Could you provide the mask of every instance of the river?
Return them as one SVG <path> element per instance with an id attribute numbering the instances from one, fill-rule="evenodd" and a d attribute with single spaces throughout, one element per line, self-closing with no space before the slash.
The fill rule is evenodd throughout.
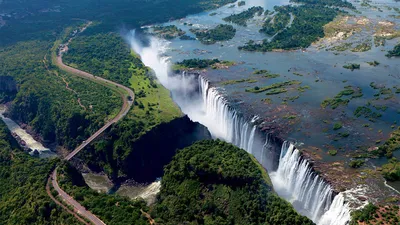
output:
<path id="1" fill-rule="evenodd" d="M 57 155 L 48 148 L 44 147 L 41 143 L 37 141 L 28 133 L 23 129 L 15 122 L 11 119 L 6 117 L 3 115 L 6 110 L 5 106 L 0 105 L 0 117 L 4 122 L 7 126 L 10 131 L 16 138 L 20 144 L 22 148 L 26 149 L 29 153 L 31 155 L 35 155 L 35 149 L 37 152 L 39 157 L 42 158 L 54 157 Z"/>

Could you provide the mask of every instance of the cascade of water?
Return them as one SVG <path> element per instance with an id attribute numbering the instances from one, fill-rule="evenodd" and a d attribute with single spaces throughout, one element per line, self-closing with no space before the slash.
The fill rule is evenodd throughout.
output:
<path id="1" fill-rule="evenodd" d="M 129 40 L 134 50 L 142 57 L 143 63 L 153 69 L 161 83 L 171 91 L 174 99 L 185 113 L 194 121 L 199 122 L 208 128 L 213 137 L 222 139 L 235 145 L 253 154 L 264 167 L 266 163 L 265 150 L 270 147 L 269 144 L 270 137 L 268 136 L 265 144 L 255 144 L 256 125 L 253 124 L 257 120 L 256 116 L 251 122 L 246 121 L 237 111 L 230 108 L 227 101 L 220 93 L 217 88 L 210 86 L 209 82 L 203 76 L 198 76 L 197 87 L 193 87 L 197 83 L 188 74 L 183 73 L 181 77 L 168 77 L 169 68 L 168 61 L 159 57 L 159 50 L 164 48 L 158 39 L 151 38 L 150 43 L 150 47 L 143 47 L 137 44 L 135 39 L 131 37 Z M 314 173 L 311 166 L 308 161 L 302 158 L 299 151 L 289 142 L 284 142 L 281 149 L 278 167 L 276 171 L 271 173 L 271 179 L 275 189 L 279 195 L 290 201 L 297 210 L 311 219 L 315 222 L 321 221 L 320 225 L 344 225 L 348 219 L 349 211 L 342 198 L 337 194 L 332 205 L 333 191 L 329 184 L 324 181 L 320 176 Z M 329 218 L 335 218 L 331 216 L 334 215 L 344 219 L 339 223 L 329 223 Z M 196 90 L 200 91 L 196 98 L 188 97 L 188 93 Z"/>
<path id="2" fill-rule="evenodd" d="M 318 222 L 319 218 L 328 210 L 332 202 L 333 192 L 329 184 L 324 181 L 320 176 L 313 173 L 312 168 L 307 160 L 301 158 L 300 152 L 294 147 L 294 145 L 288 142 L 283 142 L 279 165 L 277 171 L 271 173 L 271 178 L 277 192 L 293 203 L 295 208 L 306 215 L 315 222 Z"/>
<path id="3" fill-rule="evenodd" d="M 206 124 L 210 124 L 209 127 L 210 131 L 213 136 L 234 144 L 239 147 L 251 153 L 253 149 L 254 138 L 256 130 L 256 126 L 248 122 L 234 110 L 230 108 L 226 100 L 215 87 L 210 87 L 208 82 L 203 76 L 198 76 L 200 95 L 202 96 L 203 102 L 204 119 L 208 121 L 202 121 Z"/>

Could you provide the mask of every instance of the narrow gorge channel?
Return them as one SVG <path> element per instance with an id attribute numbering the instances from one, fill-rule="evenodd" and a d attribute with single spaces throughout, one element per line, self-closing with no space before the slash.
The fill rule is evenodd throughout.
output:
<path id="1" fill-rule="evenodd" d="M 133 50 L 140 55 L 144 64 L 153 69 L 157 77 L 163 85 L 171 91 L 173 98 L 189 118 L 206 126 L 214 138 L 222 139 L 244 149 L 255 157 L 270 174 L 276 192 L 292 204 L 298 212 L 312 219 L 318 225 L 346 225 L 350 219 L 351 208 L 348 202 L 351 191 L 340 193 L 335 192 L 328 182 L 316 173 L 307 159 L 302 156 L 292 143 L 282 140 L 278 137 L 263 132 L 258 129 L 258 116 L 246 117 L 231 107 L 226 99 L 217 87 L 213 87 L 210 82 L 200 75 L 192 73 L 173 74 L 170 68 L 168 58 L 162 57 L 163 51 L 168 47 L 168 43 L 150 36 L 148 46 L 143 46 L 136 36 L 135 31 L 131 31 L 126 37 Z"/>

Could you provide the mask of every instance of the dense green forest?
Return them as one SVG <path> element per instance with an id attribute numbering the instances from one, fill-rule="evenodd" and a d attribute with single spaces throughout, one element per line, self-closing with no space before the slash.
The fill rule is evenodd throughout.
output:
<path id="1" fill-rule="evenodd" d="M 278 15 L 274 17 L 279 23 L 273 25 L 269 23 L 273 20 L 268 18 L 261 31 L 270 35 L 282 29 L 284 30 L 279 33 L 270 41 L 266 39 L 261 43 L 256 43 L 251 40 L 243 46 L 239 47 L 240 50 L 253 51 L 263 51 L 261 52 L 271 51 L 274 49 L 285 49 L 287 50 L 301 48 L 305 48 L 309 46 L 320 38 L 324 37 L 324 33 L 323 26 L 333 20 L 340 12 L 338 9 L 336 9 L 319 5 L 305 4 L 306 5 L 294 6 L 287 6 L 275 7 L 275 11 L 279 11 Z M 290 27 L 284 29 L 283 28 L 288 19 L 289 13 L 293 14 L 294 19 Z"/>
<path id="2" fill-rule="evenodd" d="M 226 41 L 231 39 L 235 36 L 236 32 L 236 29 L 231 25 L 221 24 L 214 27 L 216 28 L 203 30 L 201 29 L 190 29 L 191 32 L 195 34 L 197 39 L 199 39 L 200 42 L 204 44 L 214 44 L 219 41 Z"/>
<path id="3" fill-rule="evenodd" d="M 264 12 L 263 8 L 259 6 L 260 7 L 252 7 L 247 10 L 242 12 L 238 14 L 234 14 L 224 18 L 222 19 L 227 22 L 231 22 L 242 26 L 247 26 L 247 21 L 251 19 L 256 15 L 260 16 Z"/>
<path id="4" fill-rule="evenodd" d="M 142 200 L 132 201 L 122 197 L 114 195 L 99 194 L 87 187 L 81 175 L 74 168 L 67 164 L 63 164 L 59 170 L 60 183 L 65 190 L 88 209 L 109 224 L 147 224 L 146 218 L 140 214 L 140 209 L 151 214 L 152 218 L 159 224 L 180 224 L 184 223 L 199 224 L 273 224 L 301 225 L 313 224 L 310 220 L 294 211 L 291 205 L 277 196 L 272 189 L 270 180 L 266 172 L 250 154 L 230 144 L 218 140 L 214 141 L 209 140 L 196 143 L 191 146 L 179 151 L 165 169 L 165 173 L 162 179 L 161 191 L 154 205 L 147 207 Z"/>
<path id="5" fill-rule="evenodd" d="M 33 224 L 41 225 L 56 224 L 79 224 L 77 220 L 54 203 L 48 196 L 45 190 L 45 187 L 48 173 L 54 165 L 56 161 L 52 161 L 34 158 L 18 149 L 18 145 L 9 132 L 5 124 L 0 119 L 0 218 L 1 224 L 6 225 Z"/>
<path id="6" fill-rule="evenodd" d="M 271 36 L 284 29 L 289 24 L 291 17 L 289 13 L 284 11 L 279 11 L 273 16 L 275 17 L 270 17 L 268 18 L 264 21 L 262 29 L 260 29 L 260 32 Z"/>
<path id="7" fill-rule="evenodd" d="M 162 185 L 158 200 L 152 212 L 152 217 L 161 224 L 286 224 L 290 225 L 303 224 L 314 224 L 310 220 L 294 211 L 291 205 L 274 194 L 267 174 L 250 154 L 230 144 L 217 140 L 213 140 L 199 142 L 178 152 L 171 163 L 165 169 L 165 173 L 162 180 Z"/>
<path id="8" fill-rule="evenodd" d="M 78 37 L 72 41 L 69 47 L 69 51 L 65 56 L 65 62 L 72 66 L 105 78 L 122 83 L 132 88 L 135 93 L 135 101 L 133 107 L 125 118 L 105 132 L 104 136 L 86 149 L 85 153 L 80 155 L 94 170 L 104 170 L 111 178 L 115 179 L 126 176 L 131 177 L 139 174 L 137 170 L 129 169 L 138 161 L 143 160 L 138 165 L 145 164 L 143 157 L 144 152 L 157 151 L 156 146 L 152 150 L 144 151 L 145 147 L 140 141 L 146 134 L 151 135 L 157 132 L 158 127 L 167 127 L 169 123 L 176 121 L 178 124 L 183 115 L 180 110 L 172 100 L 169 91 L 160 84 L 151 70 L 143 65 L 139 58 L 131 51 L 129 47 L 121 37 L 113 33 L 99 34 L 95 36 L 86 36 Z M 166 153 L 168 151 L 166 147 L 175 143 L 172 137 L 187 128 L 180 127 L 173 132 L 169 132 L 170 138 L 170 143 L 164 144 Z M 165 160 L 169 160 L 170 156 L 164 156 Z M 152 165 L 162 167 L 164 164 L 160 162 L 160 165 Z M 186 127 L 187 123 L 180 125 Z M 185 134 L 181 134 L 183 139 Z M 150 146 L 152 143 L 146 143 Z"/>
<path id="9" fill-rule="evenodd" d="M 216 8 L 222 5 L 235 2 L 235 0 L 196 0 L 188 1 L 176 0 L 158 1 L 136 0 L 74 0 L 68 1 L 56 0 L 52 1 L 34 0 L 30 1 L 26 0 L 17 1 L 5 0 L 0 2 L 0 13 L 13 14 L 11 18 L 5 17 L 6 25 L 0 28 L 0 46 L 7 44 L 15 43 L 19 41 L 36 40 L 43 40 L 52 41 L 66 27 L 74 25 L 78 22 L 84 20 L 98 21 L 98 25 L 93 27 L 87 31 L 87 34 L 94 34 L 115 31 L 123 27 L 130 29 L 150 24 L 181 18 L 189 14 L 198 13 L 202 11 Z"/>
<path id="10" fill-rule="evenodd" d="M 19 88 L 10 110 L 10 116 L 17 121 L 31 125 L 35 131 L 41 135 L 44 139 L 51 142 L 56 141 L 61 145 L 71 149 L 81 142 L 93 132 L 103 125 L 106 118 L 115 114 L 122 103 L 121 99 L 111 91 L 104 87 L 82 79 L 63 73 L 50 65 L 49 50 L 52 46 L 50 43 L 42 41 L 31 41 L 4 48 L 0 50 L 0 73 L 14 77 Z M 70 89 L 65 88 L 67 82 Z M 78 99 L 80 99 L 81 105 L 79 104 Z"/>
<path id="11" fill-rule="evenodd" d="M 130 54 L 129 46 L 124 42 L 120 36 L 112 33 L 108 33 L 106 34 L 100 34 L 89 36 L 78 36 L 70 43 L 68 52 L 63 57 L 63 62 L 73 67 L 116 82 L 126 86 L 130 86 L 129 80 L 132 76 L 132 74 L 129 70 L 132 64 L 137 65 L 143 69 L 140 59 Z"/>
<path id="12" fill-rule="evenodd" d="M 346 1 L 338 0 L 290 0 L 291 2 L 298 3 L 309 4 L 325 6 L 338 7 L 340 7 L 352 9 L 356 9 L 351 3 L 345 0 Z"/>
<path id="13" fill-rule="evenodd" d="M 137 201 L 131 201 L 130 199 L 114 194 L 101 194 L 89 188 L 86 184 L 81 174 L 73 167 L 69 163 L 64 163 L 57 169 L 58 171 L 59 183 L 62 189 L 72 196 L 76 200 L 80 202 L 83 206 L 97 216 L 107 224 L 124 225 L 128 224 L 143 225 L 148 224 L 146 217 L 142 216 L 141 209 L 146 212 L 149 210 L 145 202 L 141 200 Z"/>

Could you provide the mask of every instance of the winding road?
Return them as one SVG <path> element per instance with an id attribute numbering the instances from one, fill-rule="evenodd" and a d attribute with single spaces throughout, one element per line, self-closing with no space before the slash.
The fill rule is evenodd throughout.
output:
<path id="1" fill-rule="evenodd" d="M 111 87 L 110 85 L 120 93 L 123 101 L 123 104 L 120 111 L 114 118 L 109 121 L 85 141 L 64 158 L 64 160 L 69 161 L 77 154 L 113 124 L 119 121 L 127 114 L 131 107 L 135 97 L 134 92 L 130 89 L 122 85 L 106 79 L 99 77 L 97 77 L 91 74 L 71 67 L 64 64 L 62 60 L 62 51 L 57 57 L 56 65 L 62 70 L 88 80 L 101 84 L 105 86 Z M 59 205 L 71 213 L 83 223 L 88 224 L 87 222 L 82 219 L 83 218 L 95 225 L 104 225 L 106 224 L 96 216 L 86 209 L 69 195 L 59 187 L 57 180 L 57 167 L 52 172 L 47 183 L 46 189 L 49 196 Z M 54 190 L 58 192 L 58 196 L 62 199 L 64 203 L 73 208 L 74 213 L 61 203 L 55 199 L 50 190 L 50 182 L 54 189 Z"/>

